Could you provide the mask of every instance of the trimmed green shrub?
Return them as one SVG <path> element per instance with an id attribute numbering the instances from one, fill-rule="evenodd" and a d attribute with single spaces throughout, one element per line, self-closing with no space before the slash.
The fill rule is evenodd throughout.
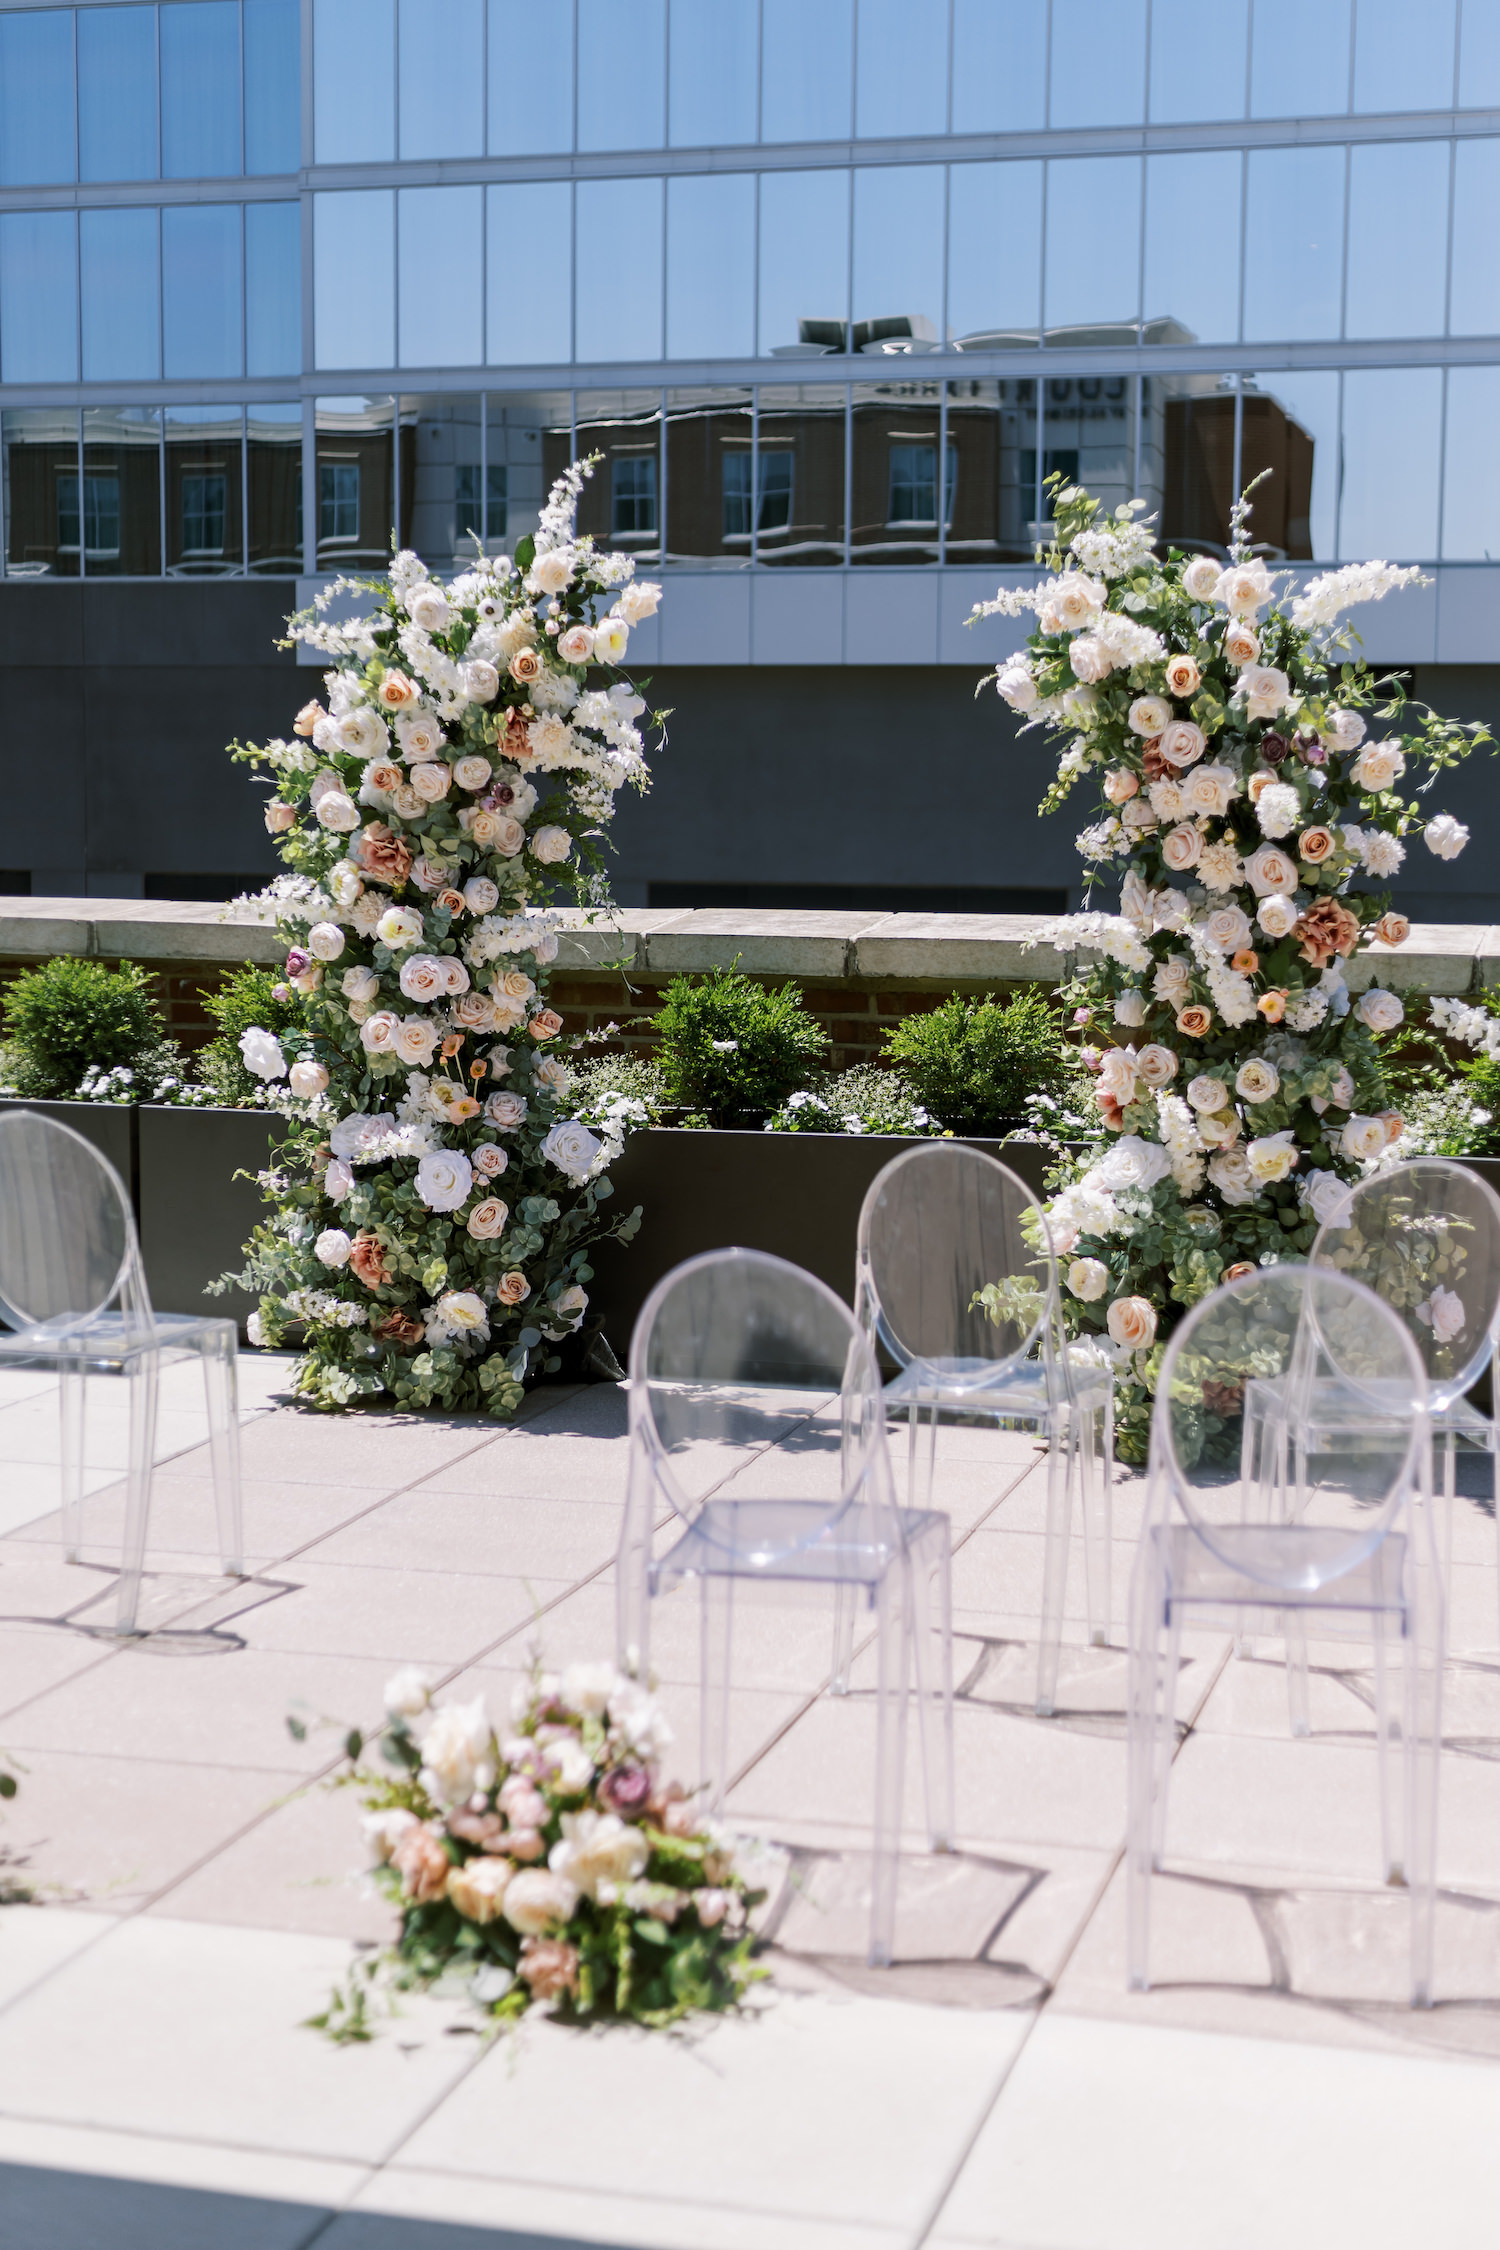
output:
<path id="1" fill-rule="evenodd" d="M 231 974 L 216 991 L 201 991 L 199 996 L 219 1029 L 197 1058 L 199 1073 L 221 1106 L 260 1106 L 266 1086 L 247 1069 L 237 1043 L 243 1031 L 257 1027 L 276 1033 L 303 1029 L 303 1017 L 294 996 L 280 1000 L 276 992 L 288 990 L 281 972 L 248 964 Z"/>
<path id="2" fill-rule="evenodd" d="M 571 1113 L 586 1118 L 596 1113 L 608 1102 L 621 1099 L 639 1105 L 652 1123 L 669 1102 L 661 1066 L 653 1057 L 632 1053 L 608 1053 L 581 1060 L 570 1060 L 570 1082 L 568 1101 Z"/>
<path id="3" fill-rule="evenodd" d="M 953 995 L 930 1012 L 908 1016 L 890 1032 L 881 1059 L 899 1067 L 925 1106 L 953 1130 L 969 1131 L 1023 1118 L 1028 1095 L 1058 1095 L 1073 1074 L 1072 1059 L 1064 1041 L 1062 1017 L 1057 1005 L 1037 990 L 1026 990 L 1003 1006 L 990 994 L 980 1001 Z"/>
<path id="4" fill-rule="evenodd" d="M 4 989 L 3 1016 L 7 1066 L 16 1092 L 29 1100 L 75 1099 L 87 1074 L 128 1071 L 144 1084 L 180 1069 L 180 1052 L 169 1038 L 146 972 L 134 963 L 112 970 L 99 962 L 63 956 L 18 976 Z"/>
<path id="5" fill-rule="evenodd" d="M 844 1073 L 819 1079 L 808 1089 L 793 1093 L 766 1125 L 768 1131 L 912 1135 L 940 1134 L 945 1128 L 925 1107 L 908 1077 L 873 1065 L 861 1065 Z"/>
<path id="6" fill-rule="evenodd" d="M 804 1008 L 800 989 L 791 982 L 777 990 L 767 989 L 735 970 L 713 970 L 700 977 L 676 976 L 668 986 L 655 1021 L 662 1074 L 669 1101 L 709 1125 L 734 1126 L 758 1121 L 805 1083 L 827 1053 L 828 1033 Z"/>

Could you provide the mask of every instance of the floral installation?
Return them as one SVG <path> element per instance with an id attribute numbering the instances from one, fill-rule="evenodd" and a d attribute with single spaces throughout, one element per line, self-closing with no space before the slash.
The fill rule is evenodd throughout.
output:
<path id="1" fill-rule="evenodd" d="M 624 1136 L 590 1130 L 569 1109 L 571 1039 L 546 996 L 561 918 L 549 903 L 564 882 L 590 911 L 608 905 L 601 855 L 618 790 L 648 787 L 639 695 L 619 672 L 633 625 L 657 610 L 660 588 L 574 530 L 587 462 L 575 464 L 554 485 L 534 535 L 441 585 L 413 553 L 397 553 L 388 581 L 338 581 L 291 623 L 290 638 L 331 657 L 325 696 L 297 714 L 293 740 L 231 749 L 271 779 L 265 818 L 289 870 L 265 894 L 289 943 L 283 997 L 300 999 L 299 1029 L 246 1028 L 237 1044 L 290 1128 L 267 1182 L 274 1213 L 254 1234 L 239 1284 L 259 1294 L 251 1341 L 274 1346 L 301 1332 L 293 1389 L 325 1409 L 383 1396 L 407 1406 L 515 1412 L 526 1379 L 559 1366 L 555 1349 L 585 1318 L 591 1244 L 635 1233 L 640 1213 L 610 1222 L 608 1168 Z M 375 597 L 372 614 L 336 623 L 325 614 L 332 598 L 350 590 Z"/>
<path id="2" fill-rule="evenodd" d="M 1012 709 L 1061 743 L 1058 773 L 1041 809 L 1054 810 L 1086 775 L 1100 787 L 1098 814 L 1077 838 L 1093 886 L 1119 880 L 1118 911 L 1091 910 L 1050 923 L 1034 937 L 1086 962 L 1068 992 L 1099 1114 L 1088 1150 L 1060 1164 L 1046 1210 L 1070 1331 L 1115 1363 L 1120 1455 L 1145 1459 L 1151 1398 L 1166 1338 L 1181 1313 L 1226 1278 L 1309 1251 L 1317 1229 L 1403 1130 L 1389 1099 L 1380 1043 L 1402 1029 L 1404 1001 L 1379 983 L 1354 996 L 1344 969 L 1363 941 L 1399 947 L 1410 926 L 1381 893 L 1355 886 L 1395 875 L 1416 837 L 1444 861 L 1463 850 L 1469 832 L 1447 812 L 1428 816 L 1400 787 L 1411 768 L 1426 764 L 1430 781 L 1492 736 L 1438 717 L 1353 657 L 1345 610 L 1419 580 L 1420 573 L 1372 561 L 1319 575 L 1290 597 L 1248 542 L 1249 494 L 1235 506 L 1229 561 L 1172 550 L 1164 563 L 1139 499 L 1106 516 L 1087 492 L 1055 482 L 1055 537 L 1042 584 L 1003 592 L 974 615 L 1036 613 L 1036 630 L 990 677 Z"/>
<path id="3" fill-rule="evenodd" d="M 367 1745 L 357 1732 L 345 1738 L 349 1764 L 333 1785 L 356 1787 L 365 1805 L 364 1832 L 376 1860 L 371 1879 L 400 1912 L 400 1934 L 391 1950 L 359 1966 L 315 2025 L 339 2039 L 368 2038 L 368 1995 L 377 1977 L 409 1989 L 462 1980 L 475 2004 L 503 2023 L 538 2005 L 577 2018 L 618 2018 L 661 2027 L 694 2012 L 732 2009 L 756 1977 L 750 1919 L 780 1869 L 775 1849 L 735 1836 L 696 1810 L 680 1785 L 661 1778 L 660 1761 L 673 1737 L 654 1695 L 609 1663 L 578 1663 L 551 1675 L 538 1663 L 514 1692 L 508 1728 L 496 1730 L 482 1701 L 437 1703 L 424 1673 L 405 1668 L 386 1687 L 386 1721 L 377 1740 L 385 1771 L 360 1763 Z"/>

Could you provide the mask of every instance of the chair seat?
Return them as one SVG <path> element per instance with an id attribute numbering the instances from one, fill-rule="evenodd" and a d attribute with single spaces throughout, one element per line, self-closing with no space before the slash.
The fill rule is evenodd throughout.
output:
<path id="1" fill-rule="evenodd" d="M 1214 1546 L 1191 1524 L 1154 1527 L 1149 1534 L 1164 1576 L 1167 1612 L 1177 1605 L 1380 1612 L 1403 1611 L 1407 1605 L 1405 1584 L 1406 1534 L 1389 1532 L 1371 1551 L 1338 1577 L 1324 1580 L 1321 1575 L 1350 1543 L 1350 1530 L 1312 1525 L 1227 1525 L 1214 1528 Z"/>
<path id="2" fill-rule="evenodd" d="M 205 1339 L 237 1333 L 234 1322 L 221 1316 L 151 1312 L 147 1323 L 112 1312 L 83 1319 L 65 1314 L 15 1331 L 0 1331 L 0 1360 L 82 1365 L 88 1371 L 117 1371 L 149 1350 L 168 1355 L 200 1350 Z"/>
<path id="3" fill-rule="evenodd" d="M 689 1576 L 738 1576 L 768 1580 L 878 1586 L 900 1551 L 892 1534 L 892 1511 L 859 1504 L 836 1510 L 827 1503 L 778 1499 L 737 1501 L 709 1500 L 667 1554 L 649 1565 L 653 1590 Z M 949 1518 L 938 1511 L 896 1510 L 909 1547 L 948 1532 Z"/>
<path id="4" fill-rule="evenodd" d="M 936 1404 L 993 1416 L 1042 1417 L 1067 1407 L 1068 1395 L 1059 1370 L 1053 1388 L 1049 1390 L 1047 1366 L 1040 1360 L 921 1359 L 912 1361 L 884 1389 L 887 1407 Z M 1071 1372 L 1072 1390 L 1079 1403 L 1104 1400 L 1111 1384 L 1110 1370 L 1095 1365 L 1074 1363 Z"/>

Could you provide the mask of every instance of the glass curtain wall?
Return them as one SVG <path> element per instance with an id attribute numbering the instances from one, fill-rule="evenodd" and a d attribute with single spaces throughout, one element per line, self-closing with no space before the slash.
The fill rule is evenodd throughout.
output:
<path id="1" fill-rule="evenodd" d="M 389 567 L 391 531 L 394 523 L 395 473 L 394 399 L 389 396 L 352 395 L 321 398 L 316 402 L 315 479 L 317 514 L 314 544 L 319 571 L 380 571 Z"/>
<path id="2" fill-rule="evenodd" d="M 629 553 L 642 565 L 661 562 L 664 488 L 662 393 L 656 390 L 619 390 L 576 393 L 576 444 L 580 456 L 599 452 L 603 457 L 580 495 L 578 525 L 581 532 L 591 533 L 600 544 Z"/>
<path id="3" fill-rule="evenodd" d="M 246 473 L 248 532 L 248 569 L 252 575 L 274 576 L 301 575 L 303 566 L 302 408 L 298 401 L 281 404 L 253 404 L 246 410 Z"/>
<path id="4" fill-rule="evenodd" d="M 225 407 L 169 405 L 165 410 L 165 458 L 166 574 L 170 577 L 242 575 L 245 569 L 244 512 L 243 410 L 239 406 Z"/>
<path id="5" fill-rule="evenodd" d="M 5 535 L 6 575 L 17 579 L 77 578 L 82 570 L 77 524 L 79 481 L 81 471 L 79 414 L 77 408 L 35 408 L 5 411 L 0 421 L 5 467 Z"/>
<path id="6" fill-rule="evenodd" d="M 751 390 L 670 389 L 666 404 L 667 525 L 666 560 L 733 569 L 746 567 L 752 559 L 755 533 L 754 412 Z"/>

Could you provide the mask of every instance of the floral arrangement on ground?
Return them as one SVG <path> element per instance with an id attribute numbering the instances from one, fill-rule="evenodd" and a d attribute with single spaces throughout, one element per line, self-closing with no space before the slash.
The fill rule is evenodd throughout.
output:
<path id="1" fill-rule="evenodd" d="M 1041 808 L 1050 812 L 1087 776 L 1100 784 L 1099 816 L 1077 837 L 1091 886 L 1120 877 L 1119 909 L 1066 916 L 1035 935 L 1085 962 L 1067 991 L 1100 1116 L 1093 1146 L 1055 1173 L 1045 1215 L 1063 1276 L 1068 1330 L 1115 1364 L 1119 1449 L 1125 1460 L 1145 1459 L 1152 1396 L 1166 1338 L 1181 1313 L 1226 1278 L 1306 1252 L 1347 1191 L 1401 1136 L 1379 1044 L 1403 1026 L 1404 1001 L 1379 982 L 1352 996 L 1344 967 L 1364 940 L 1399 947 L 1410 925 L 1362 880 L 1394 876 L 1417 835 L 1440 860 L 1457 856 L 1469 833 L 1450 813 L 1426 814 L 1400 784 L 1419 765 L 1431 781 L 1492 736 L 1438 717 L 1354 657 L 1344 611 L 1421 578 L 1376 561 L 1321 574 L 1292 594 L 1249 547 L 1249 494 L 1235 507 L 1230 561 L 1172 550 L 1164 563 L 1138 500 L 1107 516 L 1087 493 L 1053 480 L 1055 535 L 1042 584 L 1003 592 L 975 615 L 1036 613 L 1027 646 L 990 674 L 1008 705 L 1061 743 L 1058 775 Z M 1212 1444 L 1235 1402 L 1205 1403 L 1203 1442 Z"/>
<path id="2" fill-rule="evenodd" d="M 372 1880 L 400 1912 L 400 1933 L 393 1949 L 360 1965 L 314 2024 L 339 2040 L 367 2038 L 371 1989 L 381 1979 L 399 1990 L 458 1982 L 490 2017 L 506 2023 L 539 2003 L 563 2015 L 665 2026 L 693 2012 L 733 2009 L 756 1976 L 750 1919 L 779 1867 L 775 1849 L 736 1837 L 695 1810 L 681 1786 L 661 1779 L 660 1760 L 672 1736 L 653 1694 L 606 1663 L 578 1663 L 553 1676 L 538 1665 L 514 1693 L 508 1731 L 497 1734 L 481 1697 L 466 1703 L 435 1703 L 425 1674 L 408 1668 L 388 1684 L 386 1722 L 377 1742 L 386 1771 L 360 1763 L 367 1746 L 357 1733 L 347 1737 L 348 1768 L 333 1785 L 357 1788 L 366 1806 L 364 1831 L 377 1858 Z"/>
<path id="3" fill-rule="evenodd" d="M 407 1406 L 513 1413 L 527 1379 L 559 1367 L 556 1348 L 585 1319 L 591 1245 L 635 1232 L 640 1212 L 612 1221 L 604 1211 L 620 1138 L 589 1130 L 569 1109 L 569 1039 L 545 992 L 561 919 L 551 904 L 563 882 L 590 913 L 608 905 L 602 853 L 618 790 L 649 785 L 639 721 L 647 706 L 620 671 L 632 627 L 657 609 L 660 587 L 634 580 L 634 562 L 575 534 L 576 503 L 592 461 L 569 468 L 512 558 L 484 558 L 443 586 L 412 553 L 397 553 L 388 581 L 337 581 L 290 624 L 290 639 L 332 657 L 325 698 L 298 713 L 293 740 L 231 749 L 271 779 L 265 818 L 289 870 L 270 890 L 289 949 L 279 999 L 299 1004 L 290 1026 L 248 1025 L 237 1040 L 248 1069 L 274 1091 L 289 1128 L 266 1187 L 274 1209 L 248 1245 L 246 1272 L 229 1278 L 259 1295 L 252 1342 L 303 1341 L 292 1387 L 321 1408 L 386 1397 Z M 371 615 L 336 623 L 328 605 L 351 592 L 373 598 Z"/>

